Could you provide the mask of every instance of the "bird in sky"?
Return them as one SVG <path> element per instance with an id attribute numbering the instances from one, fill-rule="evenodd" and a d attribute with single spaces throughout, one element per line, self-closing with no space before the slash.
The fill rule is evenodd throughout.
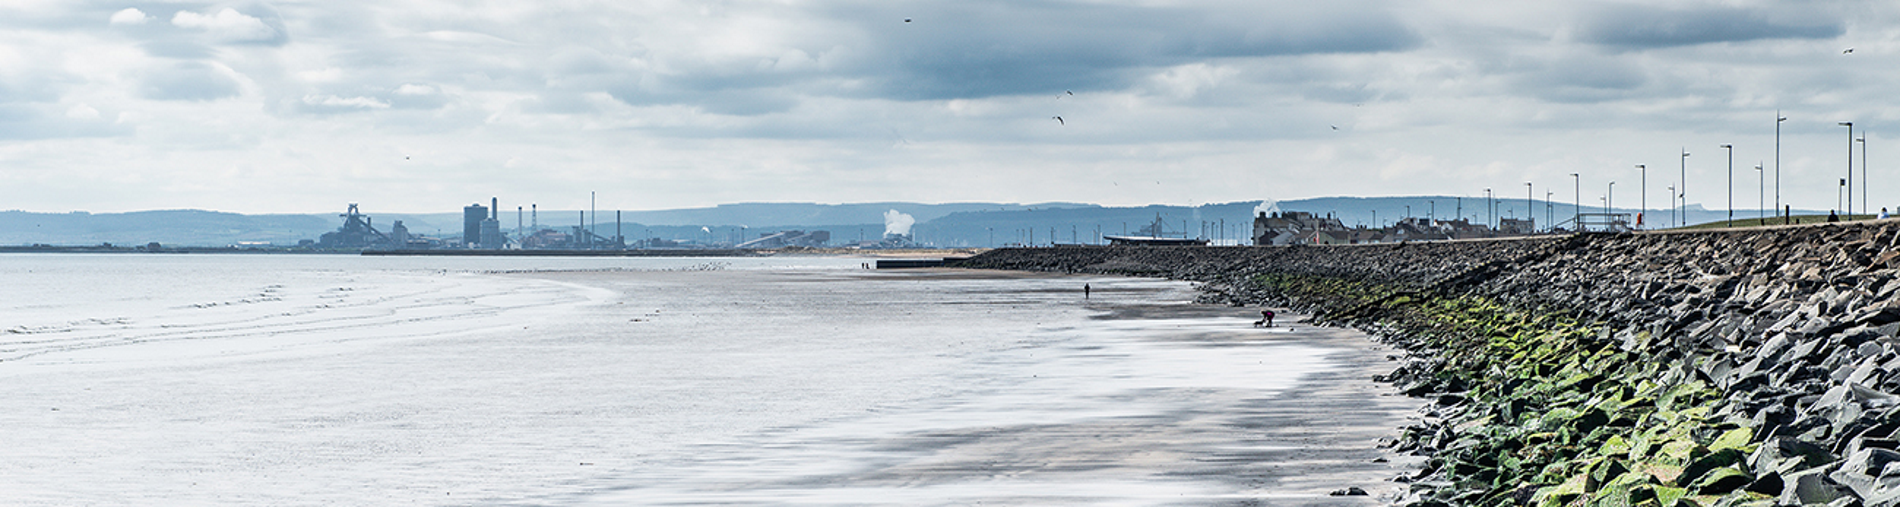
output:
<path id="1" fill-rule="evenodd" d="M 905 18 L 903 21 L 906 23 L 911 23 L 913 19 L 909 18 Z"/>
<path id="2" fill-rule="evenodd" d="M 1850 54 L 1854 52 L 1854 48 L 1849 47 L 1851 48 L 1847 48 L 1842 51 L 1843 54 Z"/>
<path id="3" fill-rule="evenodd" d="M 1052 119 L 1054 119 L 1058 121 L 1059 125 L 1066 125 L 1066 123 L 1061 116 L 1053 116 Z"/>
<path id="4" fill-rule="evenodd" d="M 1339 129 L 1336 125 L 1332 125 L 1334 126 L 1331 126 L 1331 129 L 1335 131 L 1339 130 Z"/>

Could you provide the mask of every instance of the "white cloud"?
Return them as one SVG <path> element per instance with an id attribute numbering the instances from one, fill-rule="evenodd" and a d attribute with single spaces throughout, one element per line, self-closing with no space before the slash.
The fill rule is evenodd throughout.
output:
<path id="1" fill-rule="evenodd" d="M 625 187 L 627 200 L 648 208 L 763 200 L 1082 201 L 1118 204 L 1421 193 L 1472 194 L 1488 187 L 1570 186 L 1569 172 L 1596 175 L 1605 167 L 1674 166 L 1676 149 L 1688 145 L 1692 201 L 1717 195 L 1725 165 L 1708 156 L 1719 143 L 1735 143 L 1737 163 L 1772 157 L 1774 109 L 1783 109 L 1787 193 L 1802 207 L 1831 207 L 1847 119 L 1870 137 L 1874 168 L 1900 110 L 1882 86 L 1900 76 L 1900 52 L 1882 27 L 1900 24 L 1900 7 L 1871 4 L 1846 16 L 1821 7 L 1798 23 L 1773 13 L 1709 17 L 1734 23 L 1648 22 L 1619 32 L 1621 19 L 1649 20 L 1650 9 L 1600 9 L 1585 1 L 1532 2 L 1421 0 L 1164 0 L 973 0 L 917 4 L 870 0 L 694 2 L 463 3 L 342 0 L 319 2 L 148 2 L 157 12 L 48 0 L 0 16 L 0 137 L 0 164 L 22 169 L 0 175 L 0 200 L 35 209 L 209 207 L 246 211 L 309 211 L 353 199 L 420 211 L 459 208 L 473 191 L 443 174 L 478 173 L 519 200 L 558 206 L 578 188 Z M 138 159 L 138 175 L 204 191 L 160 195 L 125 186 L 110 203 L 33 186 L 66 167 Z M 240 160 L 250 166 L 280 168 L 281 180 L 247 182 L 206 177 L 204 160 Z M 345 145 L 439 152 L 427 165 L 388 166 L 379 149 L 333 150 Z M 1633 188 L 1633 173 L 1582 181 L 1583 188 Z M 376 175 L 381 186 L 333 176 L 336 166 Z M 1677 15 L 1704 0 L 1672 0 L 1653 11 Z M 498 170 L 509 159 L 532 161 L 536 174 Z M 1900 177 L 1883 183 L 1876 170 L 1873 189 L 1900 196 Z M 114 180 L 80 178 L 73 184 L 113 192 Z M 1661 201 L 1662 176 L 1650 173 L 1651 205 Z M 1025 174 L 1047 184 L 995 185 Z M 290 196 L 264 191 L 266 185 L 304 190 Z"/>
<path id="2" fill-rule="evenodd" d="M 375 109 L 386 109 L 391 107 L 389 103 L 370 97 L 341 97 L 334 95 L 307 95 L 302 98 L 302 102 L 308 105 L 338 108 Z"/>
<path id="3" fill-rule="evenodd" d="M 98 110 L 84 103 L 80 103 L 73 106 L 66 111 L 65 115 L 70 118 L 77 119 L 95 119 L 100 118 L 101 114 Z"/>
<path id="4" fill-rule="evenodd" d="M 113 25 L 141 25 L 146 23 L 151 19 L 148 15 L 136 8 L 128 8 L 112 14 L 109 23 Z"/>
<path id="5" fill-rule="evenodd" d="M 174 25 L 183 28 L 203 30 L 220 42 L 261 42 L 275 40 L 280 36 L 279 32 L 271 27 L 259 18 L 243 14 L 231 8 L 226 8 L 210 15 L 200 14 L 189 11 L 179 11 L 171 20 Z"/>

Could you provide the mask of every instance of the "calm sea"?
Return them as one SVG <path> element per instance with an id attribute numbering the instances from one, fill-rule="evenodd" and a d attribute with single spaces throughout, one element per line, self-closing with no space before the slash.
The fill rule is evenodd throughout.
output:
<path id="1" fill-rule="evenodd" d="M 1180 474 L 1165 454 L 1140 455 L 1138 436 L 1212 400 L 1268 397 L 1307 373 L 1328 367 L 1319 350 L 1263 341 L 1240 320 L 1154 317 L 1194 296 L 1184 283 L 1108 277 L 1038 276 L 946 270 L 876 271 L 859 268 L 868 259 L 812 257 L 725 259 L 436 258 L 232 255 L 0 255 L 0 502 L 9 505 L 661 505 L 1034 504 L 1151 505 L 1229 502 L 1230 483 Z M 1138 308 L 1146 319 L 1105 319 L 1110 312 Z"/>

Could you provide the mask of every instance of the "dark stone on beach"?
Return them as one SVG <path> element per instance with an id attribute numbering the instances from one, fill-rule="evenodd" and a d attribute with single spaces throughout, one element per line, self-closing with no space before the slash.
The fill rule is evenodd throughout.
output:
<path id="1" fill-rule="evenodd" d="M 1343 489 L 1335 490 L 1329 493 L 1329 496 L 1365 496 L 1369 495 L 1366 491 L 1358 487 L 1350 487 Z"/>

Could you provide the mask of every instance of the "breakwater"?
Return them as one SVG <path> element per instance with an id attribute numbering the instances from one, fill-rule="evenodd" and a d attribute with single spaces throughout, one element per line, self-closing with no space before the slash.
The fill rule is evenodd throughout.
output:
<path id="1" fill-rule="evenodd" d="M 1322 322 L 1359 327 L 1410 352 L 1381 378 L 1410 395 L 1435 399 L 1424 418 L 1388 442 L 1398 451 L 1430 456 L 1424 469 L 1392 480 L 1411 484 L 1407 502 L 1430 505 L 1900 505 L 1900 301 L 1900 223 L 1887 221 L 1809 226 L 1378 245 L 1270 247 L 1081 247 L 996 250 L 955 264 L 961 267 L 1155 276 L 1203 282 L 1205 302 L 1292 307 Z"/>

